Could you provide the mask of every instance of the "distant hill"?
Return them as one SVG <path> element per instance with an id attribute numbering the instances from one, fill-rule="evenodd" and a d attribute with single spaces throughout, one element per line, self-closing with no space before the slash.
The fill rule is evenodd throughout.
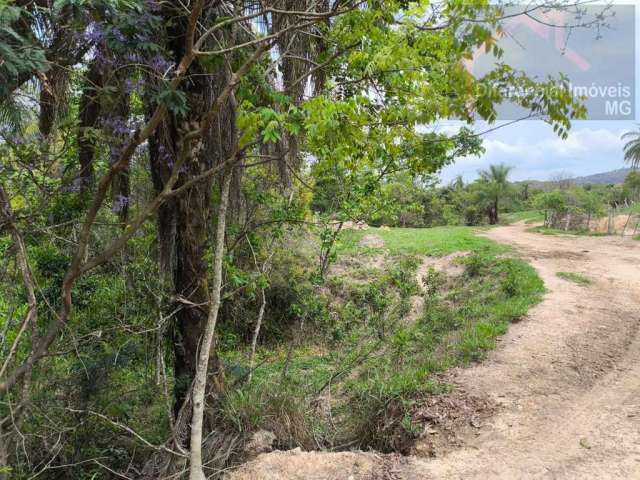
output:
<path id="1" fill-rule="evenodd" d="M 626 176 L 630 171 L 630 168 L 619 169 L 610 171 L 581 177 L 576 177 L 573 181 L 576 185 L 595 184 L 619 184 L 623 183 Z"/>
<path id="2" fill-rule="evenodd" d="M 576 177 L 564 180 L 575 185 L 598 184 L 602 185 L 615 184 L 622 184 L 626 176 L 630 171 L 630 168 L 619 169 L 595 174 L 587 176 Z M 556 182 L 549 180 L 545 181 L 537 180 L 528 180 L 527 183 L 534 188 L 552 188 Z M 522 182 L 513 182 L 517 184 Z"/>

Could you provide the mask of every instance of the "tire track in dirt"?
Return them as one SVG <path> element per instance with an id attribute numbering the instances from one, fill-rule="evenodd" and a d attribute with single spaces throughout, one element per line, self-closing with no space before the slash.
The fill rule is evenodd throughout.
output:
<path id="1" fill-rule="evenodd" d="M 531 310 L 527 318 L 511 327 L 496 350 L 481 364 L 455 372 L 455 381 L 467 391 L 492 396 L 503 407 L 476 435 L 464 439 L 464 446 L 434 460 L 416 460 L 405 478 L 480 479 L 640 479 L 640 340 L 638 333 L 640 318 L 640 243 L 617 237 L 544 236 L 528 232 L 525 224 L 490 229 L 486 235 L 496 241 L 509 244 L 538 270 L 548 290 L 542 303 Z M 585 288 L 555 276 L 560 271 L 580 273 L 593 279 L 593 283 Z"/>

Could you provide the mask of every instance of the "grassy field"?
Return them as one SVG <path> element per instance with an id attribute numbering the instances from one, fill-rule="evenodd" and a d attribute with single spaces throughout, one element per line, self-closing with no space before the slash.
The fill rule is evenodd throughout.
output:
<path id="1" fill-rule="evenodd" d="M 404 450 L 423 429 L 415 414 L 427 397 L 447 392 L 451 387 L 438 380 L 438 374 L 450 368 L 481 359 L 508 328 L 509 323 L 522 317 L 542 297 L 544 286 L 534 269 L 524 262 L 499 255 L 508 249 L 478 235 L 472 228 L 449 227 L 429 229 L 369 229 L 365 231 L 344 231 L 340 239 L 338 265 L 306 304 L 299 306 L 300 324 L 291 327 L 292 335 L 289 344 L 262 344 L 258 350 L 255 369 L 249 382 L 241 375 L 237 383 L 222 400 L 222 424 L 239 433 L 263 428 L 276 433 L 281 448 L 339 448 L 344 445 L 387 452 Z M 453 276 L 430 270 L 425 279 L 425 291 L 421 293 L 415 279 L 415 272 L 425 255 L 444 255 L 457 251 L 471 252 L 460 261 L 465 273 Z M 247 372 L 246 355 L 231 347 L 222 359 L 240 372 Z M 366 235 L 377 235 L 384 239 L 385 247 L 377 249 L 359 247 L 358 242 Z M 422 308 L 408 321 L 407 316 L 417 295 L 423 296 Z"/>
<path id="2" fill-rule="evenodd" d="M 525 223 L 533 223 L 540 222 L 544 221 L 544 212 L 537 210 L 528 210 L 530 211 L 512 212 L 503 214 L 501 219 L 501 223 L 509 224 L 518 222 L 519 221 L 525 221 Z"/>
<path id="3" fill-rule="evenodd" d="M 385 250 L 393 254 L 411 254 L 440 256 L 459 251 L 481 251 L 496 253 L 507 251 L 508 247 L 496 243 L 486 238 L 476 235 L 482 229 L 475 227 L 450 226 L 446 227 L 424 228 L 370 228 L 366 230 L 346 230 L 341 233 L 338 242 L 338 254 L 349 255 L 370 251 Z M 357 245 L 365 235 L 375 235 L 381 237 L 385 244 L 384 248 L 376 249 Z"/>

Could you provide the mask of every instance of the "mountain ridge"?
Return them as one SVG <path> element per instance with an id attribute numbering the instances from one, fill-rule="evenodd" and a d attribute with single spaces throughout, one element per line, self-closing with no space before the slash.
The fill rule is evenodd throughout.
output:
<path id="1" fill-rule="evenodd" d="M 619 184 L 623 183 L 626 176 L 631 170 L 630 168 L 622 168 L 586 176 L 576 177 L 572 180 L 576 185 L 594 184 Z"/>
<path id="2" fill-rule="evenodd" d="M 569 182 L 575 185 L 583 185 L 592 184 L 597 185 L 622 184 L 626 176 L 631 170 L 631 168 L 622 168 L 590 175 L 574 177 L 568 177 L 561 179 L 564 181 Z M 558 180 L 551 179 L 549 180 L 530 180 L 518 181 L 514 183 L 526 182 L 532 185 L 544 185 L 557 183 Z"/>

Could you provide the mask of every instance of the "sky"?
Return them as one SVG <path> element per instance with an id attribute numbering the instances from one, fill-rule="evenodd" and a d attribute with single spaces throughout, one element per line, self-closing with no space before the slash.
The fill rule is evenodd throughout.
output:
<path id="1" fill-rule="evenodd" d="M 515 180 L 547 180 L 560 173 L 582 176 L 625 167 L 622 150 L 624 142 L 620 137 L 624 133 L 638 128 L 638 100 L 640 89 L 637 60 L 638 44 L 637 33 L 640 29 L 640 0 L 621 2 L 628 7 L 619 8 L 609 20 L 609 27 L 598 32 L 586 29 L 567 38 L 565 34 L 561 43 L 553 30 L 532 32 L 526 25 L 512 26 L 504 41 L 505 61 L 525 71 L 530 75 L 542 78 L 547 74 L 561 71 L 568 75 L 573 85 L 620 86 L 626 85 L 634 89 L 635 111 L 628 115 L 605 115 L 605 100 L 598 98 L 588 100 L 589 120 L 575 121 L 568 138 L 563 140 L 556 136 L 549 125 L 537 119 L 513 123 L 508 121 L 523 115 L 505 108 L 498 117 L 505 119 L 490 125 L 478 123 L 472 127 L 478 132 L 500 127 L 482 136 L 486 152 L 478 157 L 458 158 L 454 164 L 444 168 L 440 175 L 443 184 L 460 174 L 468 182 L 478 177 L 477 171 L 495 163 L 504 163 L 514 167 L 511 178 Z M 460 122 L 444 121 L 434 126 L 436 131 L 453 132 L 459 128 Z M 474 73 L 481 73 L 490 66 L 484 59 L 489 57 L 478 56 L 472 66 Z M 619 119 L 609 120 L 612 116 Z M 635 11 L 629 5 L 635 5 Z"/>
<path id="2" fill-rule="evenodd" d="M 466 157 L 457 159 L 453 165 L 444 168 L 440 175 L 442 182 L 447 183 L 458 175 L 462 175 L 465 181 L 470 181 L 478 177 L 478 170 L 487 168 L 491 164 L 503 163 L 514 167 L 511 176 L 511 180 L 548 180 L 558 174 L 570 174 L 574 176 L 582 176 L 609 171 L 625 167 L 622 151 L 624 141 L 620 138 L 623 133 L 635 128 L 637 123 L 630 121 L 585 121 L 575 122 L 568 138 L 564 141 L 555 135 L 549 125 L 541 121 L 523 121 L 499 129 L 483 136 L 485 153 L 478 157 Z M 439 126 L 440 131 L 452 131 L 458 128 L 455 122 Z M 475 125 L 476 131 L 499 126 L 500 122 L 496 125 Z"/>

